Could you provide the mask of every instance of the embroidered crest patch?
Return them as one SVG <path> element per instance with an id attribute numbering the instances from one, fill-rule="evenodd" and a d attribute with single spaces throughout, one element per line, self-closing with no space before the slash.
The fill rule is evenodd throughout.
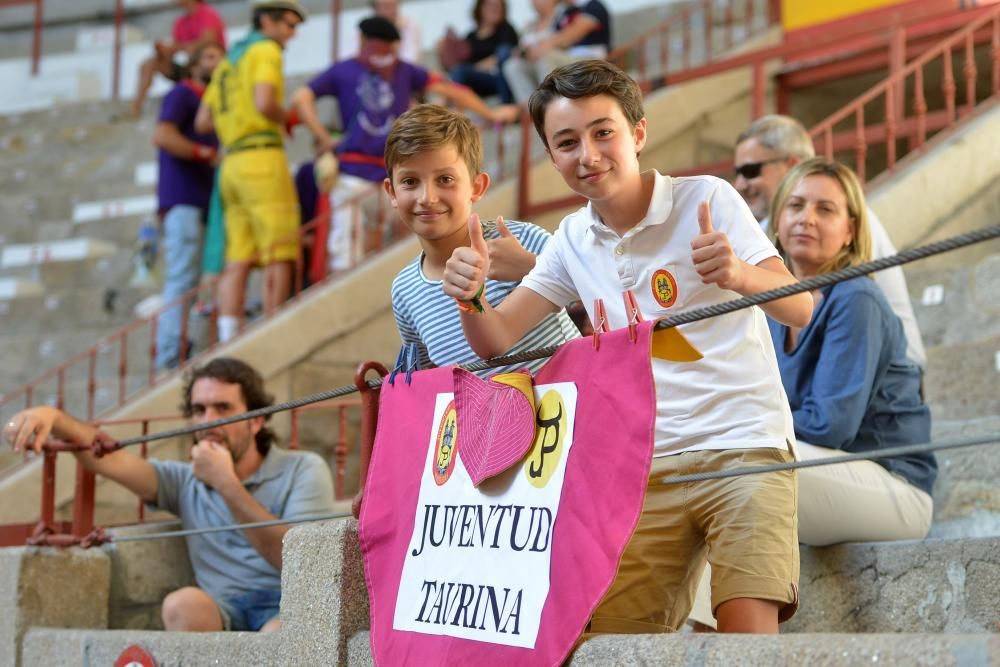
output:
<path id="1" fill-rule="evenodd" d="M 651 280 L 651 288 L 653 296 L 657 302 L 664 308 L 669 308 L 676 302 L 677 296 L 677 282 L 673 275 L 665 269 L 659 269 L 653 273 Z"/>

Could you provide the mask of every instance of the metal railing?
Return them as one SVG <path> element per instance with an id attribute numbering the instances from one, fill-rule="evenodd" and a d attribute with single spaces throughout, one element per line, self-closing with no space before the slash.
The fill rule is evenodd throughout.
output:
<path id="1" fill-rule="evenodd" d="M 44 401 L 83 414 L 89 419 L 123 404 L 129 397 L 156 383 L 156 328 L 160 315 L 170 308 L 181 307 L 181 363 L 191 357 L 187 345 L 191 307 L 214 289 L 213 281 L 187 292 L 146 320 L 138 320 L 101 339 L 96 345 L 0 398 L 0 414 Z M 762 78 L 764 62 L 777 57 L 793 57 L 801 48 L 773 47 L 672 72 L 666 58 L 659 63 L 647 63 L 641 55 L 652 48 L 660 53 L 678 30 L 704 38 L 701 56 L 711 56 L 714 49 L 728 50 L 737 39 L 776 20 L 772 1 L 764 0 L 730 3 L 722 14 L 711 0 L 699 0 L 612 53 L 611 58 L 626 64 L 631 59 L 644 74 L 659 71 L 659 83 L 687 80 L 697 73 L 707 75 L 751 65 L 755 81 Z M 941 112 L 927 112 L 922 92 L 917 96 L 912 117 L 898 117 L 902 107 L 889 100 L 885 104 L 900 108 L 880 127 L 835 133 L 832 128 L 848 116 L 865 119 L 864 105 L 891 87 L 886 84 L 877 87 L 855 102 L 854 111 L 841 111 L 816 128 L 813 135 L 822 137 L 823 151 L 830 142 L 836 151 L 854 145 L 858 162 L 862 160 L 868 145 L 884 137 L 912 136 L 915 147 L 923 143 L 926 133 L 955 122 L 954 81 L 946 85 L 952 105 Z M 531 202 L 530 181 L 533 148 L 537 141 L 530 123 L 525 117 L 521 126 L 518 177 L 518 216 L 525 219 L 579 202 L 576 196 L 541 202 Z M 966 45 L 966 82 L 976 79 L 975 61 L 967 59 L 976 40 L 991 39 L 996 43 L 997 5 L 947 42 Z M 355 234 L 370 228 L 370 239 L 362 242 L 366 254 L 384 248 L 392 227 L 381 208 L 375 226 L 355 226 Z M 497 181 L 506 173 L 505 126 L 494 126 L 498 158 Z M 929 52 L 904 71 L 922 84 L 915 88 L 922 91 L 923 68 L 932 58 Z M 302 292 L 306 274 L 302 249 L 300 242 L 294 292 Z M 208 308 L 201 309 L 207 314 L 208 344 L 214 343 L 214 312 Z M 692 171 L 722 174 L 730 164 L 704 165 Z M 322 217 L 302 227 L 301 238 L 305 238 L 328 219 Z M 85 406 L 67 406 L 67 391 L 86 397 Z M 325 263 L 319 262 L 319 272 L 312 275 L 313 280 L 324 280 Z M 994 44 L 993 61 L 994 91 L 997 79 L 997 50 Z M 651 90 L 657 83 L 657 77 L 643 79 L 645 89 Z M 886 48 L 900 43 L 896 35 L 885 39 Z M 936 48 L 942 59 L 950 58 L 951 49 Z M 136 351 L 136 342 L 148 334 L 148 344 Z M 755 87 L 755 98 L 763 95 L 763 82 Z M 692 49 L 693 38 L 683 39 L 685 49 Z M 693 55 L 679 60 L 686 65 L 693 63 Z M 897 153 L 892 149 L 889 162 L 894 165 Z M 144 369 L 136 359 L 137 355 L 148 363 Z M 396 225 L 397 236 L 407 231 Z M 967 93 L 974 92 L 974 86 L 967 84 Z M 753 104 L 756 113 L 763 102 Z M 107 376 L 115 378 L 108 387 Z"/>
<path id="2" fill-rule="evenodd" d="M 892 173 L 903 155 L 918 150 L 927 142 L 929 134 L 949 128 L 975 112 L 977 105 L 1000 96 L 1000 4 L 990 10 L 935 46 L 816 125 L 810 132 L 818 152 L 832 160 L 839 151 L 853 152 L 853 165 L 862 181 L 870 180 L 869 163 L 872 157 L 871 145 L 883 145 L 884 173 Z M 976 44 L 988 44 L 990 69 L 985 75 L 977 65 Z M 931 69 L 941 76 L 940 96 L 930 96 L 927 81 Z"/>
<path id="3" fill-rule="evenodd" d="M 378 362 L 364 362 L 355 374 L 354 383 L 256 410 L 178 429 L 171 429 L 152 434 L 145 430 L 142 435 L 111 442 L 99 437 L 92 443 L 46 443 L 44 450 L 52 461 L 42 484 L 54 484 L 54 455 L 61 451 L 92 451 L 98 454 L 152 441 L 191 436 L 200 429 L 215 428 L 313 405 L 320 405 L 360 393 L 361 417 L 359 427 L 359 489 L 363 490 L 367 479 L 379 418 L 379 395 L 383 384 L 396 381 L 409 382 L 409 370 L 401 360 L 391 373 Z M 710 305 L 665 318 L 656 323 L 656 330 L 704 320 L 848 280 L 987 241 L 1000 237 L 1000 225 L 991 225 L 855 266 L 809 278 L 800 282 L 718 304 Z M 86 517 L 62 524 L 62 533 L 54 520 L 54 494 L 42 495 L 43 521 L 36 525 L 28 540 L 30 544 L 90 547 L 114 540 L 101 529 L 91 529 L 85 532 L 78 530 L 87 527 Z M 996 437 L 975 437 L 947 443 L 919 443 L 852 454 L 855 460 L 872 459 L 995 443 Z M 463 365 L 466 370 L 474 371 L 550 357 L 558 352 L 561 345 L 555 345 Z M 738 470 L 718 471 L 662 479 L 664 484 L 760 473 L 759 467 Z M 831 457 L 812 461 L 777 464 L 773 470 L 842 463 L 847 457 Z M 93 476 L 89 487 L 81 485 L 78 468 L 78 487 L 73 506 L 93 506 Z M 21 540 L 25 525 L 0 526 L 0 546 L 12 536 Z M 250 527 L 260 527 L 261 523 L 237 524 L 198 528 L 198 531 L 238 530 Z M 124 539 L 131 541 L 150 538 L 179 537 L 188 531 L 175 531 L 146 536 L 131 536 Z M 603 327 L 591 334 L 594 346 L 607 330 Z M 298 523 L 298 518 L 264 523 Z M 316 518 L 323 521 L 347 514 L 335 514 Z M 378 374 L 376 379 L 368 381 L 367 376 L 372 370 Z"/>
<path id="4" fill-rule="evenodd" d="M 767 107 L 767 78 L 765 68 L 772 63 L 795 63 L 793 71 L 780 75 L 775 90 L 775 106 L 779 113 L 787 113 L 789 88 L 783 82 L 782 76 L 796 76 L 797 85 L 815 85 L 819 75 L 834 77 L 835 71 L 846 75 L 886 66 L 893 72 L 901 72 L 909 55 L 916 58 L 943 43 L 927 41 L 957 26 L 979 25 L 978 29 L 963 28 L 963 35 L 969 34 L 976 45 L 992 39 L 983 23 L 996 14 L 997 5 L 955 5 L 946 12 L 937 4 L 922 3 L 908 12 L 902 12 L 898 21 L 882 22 L 872 27 L 857 24 L 854 36 L 837 33 L 835 38 L 823 39 L 819 34 L 808 40 L 797 39 L 735 55 L 728 55 L 686 65 L 684 57 L 668 60 L 663 55 L 657 67 L 651 67 L 637 55 L 632 56 L 637 70 L 641 64 L 646 77 L 637 77 L 644 92 L 737 70 L 747 70 L 751 78 L 750 115 L 748 122 L 764 114 Z M 520 168 L 518 208 L 521 219 L 531 219 L 538 215 L 580 204 L 582 199 L 575 195 L 546 200 L 533 200 L 530 191 L 530 158 L 524 149 Z M 706 3 L 689 7 L 669 20 L 688 27 L 683 44 L 686 53 L 704 20 L 702 16 L 714 11 Z M 709 174 L 727 177 L 731 174 L 732 160 L 727 160 L 670 171 L 673 176 Z M 658 26 L 638 38 L 645 46 L 639 52 L 664 51 L 664 37 L 672 34 L 671 29 Z M 738 28 L 756 28 L 760 23 L 749 9 L 742 13 L 726 12 L 727 21 L 732 18 Z M 839 150 L 858 143 L 856 132 L 841 132 L 834 137 L 834 146 Z M 711 48 L 734 46 L 728 36 L 731 30 L 725 22 L 722 37 L 716 35 Z M 937 116 L 927 114 L 927 130 L 946 128 Z M 778 14 L 770 2 L 766 8 L 769 25 L 777 24 Z M 534 140 L 534 133 L 523 127 L 523 145 Z M 880 128 L 868 134 L 867 143 L 875 141 Z M 896 133 L 911 131 L 908 124 L 896 128 Z M 855 56 L 876 54 L 862 63 Z M 619 63 L 630 64 L 628 59 L 617 56 Z M 840 61 L 841 69 L 832 69 Z"/>
<path id="5" fill-rule="evenodd" d="M 214 294 L 221 276 L 213 276 L 160 308 L 148 318 L 136 320 L 102 338 L 94 345 L 18 388 L 0 397 L 0 419 L 8 418 L 14 412 L 39 403 L 47 403 L 79 415 L 86 420 L 95 420 L 99 415 L 122 406 L 132 397 L 156 384 L 163 376 L 155 366 L 158 350 L 157 331 L 160 317 L 178 307 L 181 312 L 180 345 L 180 366 L 186 364 L 192 357 L 188 344 L 192 311 L 199 311 L 207 321 L 202 352 L 211 350 L 216 343 Z M 405 230 L 393 223 L 394 218 L 386 214 L 382 197 L 377 200 L 377 211 L 373 225 L 356 225 L 354 233 L 364 237 L 359 241 L 368 255 L 380 251 L 395 237 L 390 228 L 401 234 Z M 328 221 L 330 214 L 324 214 L 301 226 L 297 233 L 297 255 L 294 273 L 293 296 L 280 307 L 292 301 L 304 291 L 308 270 L 305 254 L 306 240 Z M 317 262 L 318 269 L 310 277 L 316 285 L 339 275 L 328 271 L 325 262 Z M 79 404 L 70 404 L 70 394 L 84 397 Z M 251 322 L 241 319 L 239 331 L 243 331 Z M 0 480 L 19 466 L 0 472 Z M 290 239 L 283 239 L 275 244 L 289 243 Z"/>
<path id="6" fill-rule="evenodd" d="M 77 544 L 96 527 L 96 476 L 77 462 L 71 516 L 68 521 L 57 520 L 56 465 L 59 454 L 90 449 L 90 443 L 84 445 L 60 442 L 49 442 L 43 448 L 39 521 L 31 523 L 0 525 L 0 547 L 27 544 L 62 546 Z M 290 426 L 287 447 L 294 450 L 302 447 L 301 422 L 304 413 L 333 412 L 336 420 L 335 438 L 325 438 L 322 452 L 330 465 L 333 476 L 335 499 L 339 501 L 350 498 L 351 494 L 346 485 L 346 474 L 348 457 L 354 448 L 351 443 L 358 443 L 363 429 L 361 412 L 364 401 L 360 397 L 312 404 L 290 411 Z M 105 429 L 138 429 L 142 436 L 150 433 L 150 424 L 185 420 L 180 416 L 160 416 L 131 419 L 100 421 L 93 423 Z M 137 500 L 136 522 L 141 523 L 146 519 L 145 502 Z M 141 443 L 139 456 L 147 459 L 148 451 L 146 443 Z M 370 400 L 367 409 L 373 409 Z M 361 444 L 357 449 L 360 458 Z"/>
<path id="7" fill-rule="evenodd" d="M 728 0 L 722 8 L 716 0 L 695 0 L 662 22 L 611 52 L 607 59 L 633 75 L 645 94 L 671 84 L 696 78 L 685 73 L 705 70 L 704 76 L 747 65 L 727 66 L 732 57 L 722 58 L 738 43 L 763 33 L 779 22 L 780 8 L 774 0 Z M 529 119 L 526 114 L 522 121 L 521 148 L 518 172 L 518 219 L 533 219 L 539 215 L 578 204 L 583 200 L 575 194 L 542 201 L 533 200 L 531 192 L 531 170 L 534 154 L 542 152 Z M 771 57 L 757 59 L 749 63 L 753 67 L 755 84 L 754 111 L 762 113 L 765 86 L 764 65 Z M 679 42 L 679 53 L 674 52 Z"/>
<path id="8" fill-rule="evenodd" d="M 44 0 L 0 0 L 0 9 L 22 6 L 34 6 L 31 48 L 31 75 L 36 77 L 39 73 L 40 63 L 42 52 L 42 38 L 44 19 Z"/>

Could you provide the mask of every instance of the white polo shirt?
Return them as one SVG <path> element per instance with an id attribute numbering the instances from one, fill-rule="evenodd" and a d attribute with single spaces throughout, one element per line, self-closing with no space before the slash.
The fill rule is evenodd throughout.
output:
<path id="1" fill-rule="evenodd" d="M 709 201 L 714 229 L 726 233 L 737 256 L 752 266 L 778 254 L 757 223 L 743 199 L 729 184 L 715 177 L 670 178 L 653 171 L 644 173 L 642 178 L 656 178 L 647 216 L 622 236 L 605 225 L 590 204 L 566 217 L 522 284 L 560 307 L 580 298 L 594 323 L 594 299 L 603 299 L 611 329 L 627 326 L 623 292 L 631 289 L 646 320 L 655 319 L 739 298 L 738 293 L 702 283 L 691 260 L 691 242 L 699 233 L 697 209 L 700 202 Z M 756 307 L 678 327 L 705 358 L 685 363 L 651 359 L 657 399 L 655 456 L 671 455 L 687 451 L 769 447 L 787 449 L 787 441 L 794 439 L 791 415 L 782 385 L 765 316 L 762 310 Z"/>

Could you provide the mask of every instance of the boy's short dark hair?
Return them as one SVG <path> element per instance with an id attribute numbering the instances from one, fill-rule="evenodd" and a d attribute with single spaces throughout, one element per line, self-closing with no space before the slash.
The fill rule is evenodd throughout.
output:
<path id="1" fill-rule="evenodd" d="M 637 83 L 617 66 L 605 61 L 594 59 L 587 59 L 574 62 L 555 69 L 546 76 L 529 98 L 529 111 L 536 130 L 548 150 L 548 146 L 544 126 L 545 113 L 549 104 L 558 97 L 577 99 L 602 95 L 607 95 L 617 100 L 627 121 L 634 128 L 644 116 L 642 93 Z"/>
<path id="2" fill-rule="evenodd" d="M 386 140 L 384 155 L 387 173 L 391 182 L 394 168 L 406 159 L 425 152 L 452 146 L 465 162 L 472 179 L 482 172 L 483 152 L 480 134 L 476 127 L 465 115 L 435 104 L 420 104 L 403 113 L 394 123 Z"/>
<path id="3" fill-rule="evenodd" d="M 286 9 L 268 8 L 258 8 L 253 10 L 252 17 L 252 25 L 253 29 L 258 31 L 262 29 L 262 19 L 266 14 L 272 22 L 280 22 L 284 17 Z"/>
<path id="4" fill-rule="evenodd" d="M 274 397 L 266 392 L 262 376 L 252 367 L 244 362 L 234 358 L 220 357 L 211 360 L 202 366 L 193 368 L 185 374 L 181 410 L 184 416 L 190 418 L 194 412 L 191 401 L 192 389 L 195 382 L 204 378 L 210 378 L 226 384 L 238 384 L 248 411 L 268 407 L 274 403 Z M 261 455 L 265 457 L 275 437 L 274 433 L 265 427 L 259 430 L 255 437 L 256 448 Z M 270 420 L 270 415 L 265 420 Z"/>

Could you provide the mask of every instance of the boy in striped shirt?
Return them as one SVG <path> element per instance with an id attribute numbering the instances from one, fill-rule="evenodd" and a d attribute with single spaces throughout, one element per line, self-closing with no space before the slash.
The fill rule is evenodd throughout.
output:
<path id="1" fill-rule="evenodd" d="M 403 344 L 417 343 L 421 367 L 464 364 L 480 359 L 467 344 L 454 300 L 443 293 L 442 280 L 446 263 L 456 248 L 470 245 L 469 224 L 472 206 L 485 195 L 491 179 L 482 169 L 483 153 L 479 132 L 465 116 L 436 105 L 422 104 L 406 112 L 396 120 L 386 140 L 385 159 L 388 175 L 383 186 L 403 222 L 418 236 L 423 251 L 394 278 L 391 294 L 395 318 Z M 478 299 L 496 306 L 517 286 L 520 280 L 535 264 L 535 258 L 552 236 L 536 225 L 499 219 L 483 223 L 484 234 L 489 250 L 492 267 Z M 579 336 L 578 330 L 563 309 L 544 318 L 510 350 L 510 354 L 562 343 Z M 525 365 L 536 372 L 546 360 L 536 360 Z M 509 366 L 482 372 L 483 376 L 510 370 Z M 463 307 L 476 307 L 470 302 Z"/>

